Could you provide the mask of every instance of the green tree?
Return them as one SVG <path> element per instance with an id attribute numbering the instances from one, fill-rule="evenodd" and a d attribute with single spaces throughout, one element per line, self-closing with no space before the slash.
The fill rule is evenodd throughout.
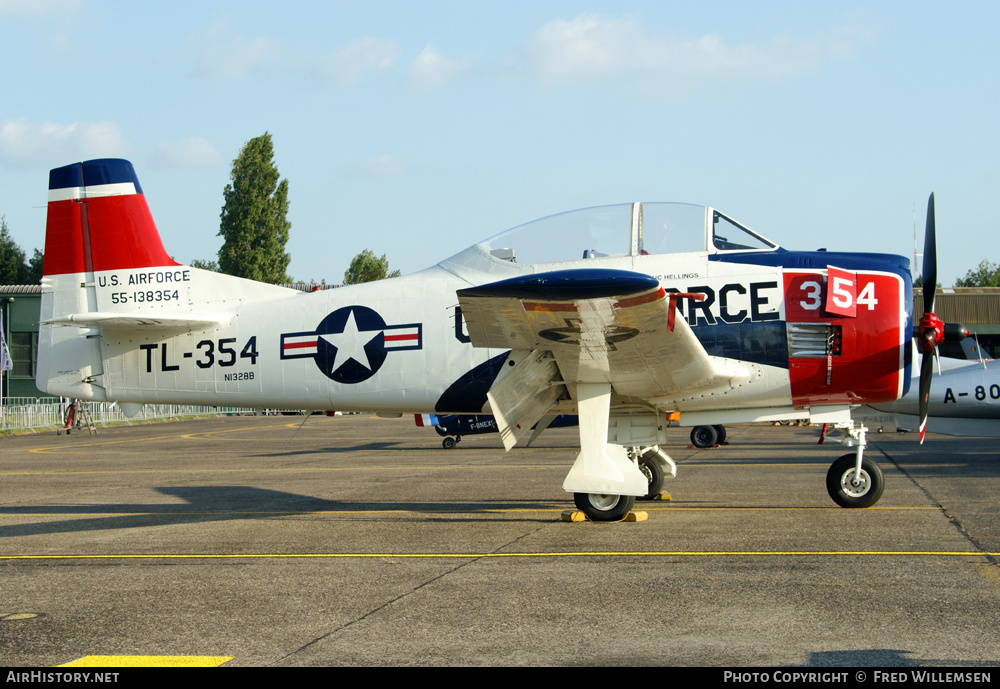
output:
<path id="1" fill-rule="evenodd" d="M 213 272 L 220 272 L 218 264 L 216 261 L 211 261 L 198 259 L 194 259 L 189 263 L 190 267 Z"/>
<path id="2" fill-rule="evenodd" d="M 285 251 L 291 225 L 286 218 L 288 210 L 288 179 L 279 181 L 279 174 L 273 159 L 273 145 L 271 135 L 266 133 L 247 142 L 233 162 L 231 181 L 225 188 L 219 235 L 223 237 L 223 244 L 218 253 L 218 272 L 274 284 L 287 283 L 286 271 L 291 258 Z"/>
<path id="3" fill-rule="evenodd" d="M 35 249 L 32 258 L 28 260 L 25 284 L 36 284 L 40 283 L 43 273 L 43 266 L 44 256 L 42 250 Z"/>
<path id="4" fill-rule="evenodd" d="M 344 285 L 357 284 L 400 276 L 400 270 L 395 270 L 390 273 L 388 261 L 384 253 L 380 258 L 375 256 L 371 250 L 366 249 L 354 257 L 344 275 Z"/>
<path id="5" fill-rule="evenodd" d="M 4 215 L 0 217 L 0 285 L 14 285 L 24 284 L 27 277 L 27 268 L 24 252 L 12 238 Z"/>
<path id="6" fill-rule="evenodd" d="M 965 277 L 957 280 L 955 284 L 956 287 L 1000 287 L 1000 265 L 991 263 L 990 261 L 984 259 L 980 263 L 977 268 L 967 272 Z"/>

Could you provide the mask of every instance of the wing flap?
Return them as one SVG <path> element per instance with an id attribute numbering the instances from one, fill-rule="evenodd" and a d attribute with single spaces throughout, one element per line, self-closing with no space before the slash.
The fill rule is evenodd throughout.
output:
<path id="1" fill-rule="evenodd" d="M 552 406 L 564 391 L 556 362 L 544 352 L 534 351 L 522 357 L 523 352 L 512 352 L 507 361 L 516 363 L 514 367 L 505 370 L 503 375 L 499 377 L 487 394 L 493 412 L 505 447 L 508 451 L 519 441 L 530 434 L 531 430 Z"/>

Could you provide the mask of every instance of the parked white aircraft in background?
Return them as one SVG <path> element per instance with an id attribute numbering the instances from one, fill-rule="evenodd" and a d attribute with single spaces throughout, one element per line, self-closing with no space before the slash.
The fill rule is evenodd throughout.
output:
<path id="1" fill-rule="evenodd" d="M 929 395 L 928 414 L 932 431 L 946 435 L 976 437 L 1000 437 L 1000 360 L 961 360 L 941 358 L 941 372 L 934 374 Z M 919 430 L 919 393 L 914 385 L 909 392 L 897 402 L 878 404 L 856 410 L 853 414 L 855 420 L 870 425 L 892 425 L 901 430 Z"/>
<path id="2" fill-rule="evenodd" d="M 855 451 L 836 460 L 828 475 L 831 495 L 841 506 L 871 506 L 884 486 L 878 465 L 863 454 L 866 429 L 850 421 L 851 405 L 888 403 L 905 395 L 910 382 L 911 283 L 908 259 L 894 255 L 788 251 L 711 208 L 681 204 L 635 203 L 573 211 L 529 223 L 474 245 L 422 272 L 391 280 L 307 293 L 177 265 L 165 251 L 130 162 L 107 159 L 69 165 L 50 172 L 37 385 L 50 394 L 119 403 L 127 412 L 144 403 L 180 403 L 412 413 L 495 414 L 506 448 L 527 438 L 538 419 L 554 414 L 579 414 L 581 450 L 563 485 L 592 520 L 620 519 L 650 487 L 633 448 L 665 443 L 665 413 L 681 411 L 681 424 L 692 426 L 802 418 L 841 425 Z M 932 351 L 944 328 L 925 316 L 920 333 Z M 669 460 L 650 453 L 652 460 L 665 467 Z M 933 242 L 932 206 L 927 233 Z"/>

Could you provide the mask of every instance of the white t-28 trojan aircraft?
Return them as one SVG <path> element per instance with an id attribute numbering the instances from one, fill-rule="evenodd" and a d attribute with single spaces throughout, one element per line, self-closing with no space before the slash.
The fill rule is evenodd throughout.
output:
<path id="1" fill-rule="evenodd" d="M 411 413 L 495 414 L 507 449 L 555 414 L 579 414 L 581 450 L 563 485 L 591 520 L 621 519 L 639 497 L 648 496 L 672 461 L 655 447 L 665 442 L 665 414 L 677 410 L 688 427 L 796 418 L 839 425 L 853 451 L 832 464 L 827 483 L 833 500 L 846 507 L 874 505 L 882 491 L 881 471 L 864 453 L 866 429 L 850 419 L 851 406 L 897 400 L 908 390 L 912 330 L 910 261 L 895 255 L 788 251 L 711 208 L 684 204 L 634 203 L 567 212 L 511 229 L 410 276 L 310 293 L 186 267 L 171 260 L 160 239 L 132 165 L 125 160 L 103 159 L 69 165 L 50 171 L 37 386 L 53 395 L 118 402 L 128 414 L 147 402 Z M 920 332 L 929 350 L 942 338 L 943 326 L 926 315 Z"/>

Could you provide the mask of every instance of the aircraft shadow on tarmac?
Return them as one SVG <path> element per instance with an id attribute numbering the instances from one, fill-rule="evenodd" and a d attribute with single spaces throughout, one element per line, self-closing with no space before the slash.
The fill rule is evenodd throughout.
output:
<path id="1" fill-rule="evenodd" d="M 0 538 L 49 534 L 140 528 L 165 524 L 219 522 L 236 520 L 278 518 L 316 512 L 412 512 L 422 521 L 488 521 L 489 516 L 476 517 L 477 513 L 496 510 L 527 510 L 515 518 L 524 521 L 550 521 L 554 517 L 529 514 L 531 510 L 551 510 L 559 506 L 551 502 L 506 500 L 465 502 L 342 502 L 285 492 L 244 486 L 207 486 L 203 487 L 157 487 L 158 492 L 186 500 L 186 504 L 173 503 L 0 506 L 0 516 L 65 515 L 65 520 L 0 525 Z M 74 520 L 73 515 L 88 515 Z"/>
<path id="2" fill-rule="evenodd" d="M 301 450 L 291 449 L 276 452 L 256 453 L 252 456 L 263 457 L 280 457 L 302 455 L 320 455 L 366 451 L 384 450 L 413 451 L 417 450 L 408 443 L 397 441 L 377 441 L 357 445 L 302 449 Z M 438 446 L 435 450 L 441 450 Z"/>
<path id="3" fill-rule="evenodd" d="M 912 652 L 895 649 L 859 649 L 851 650 L 812 652 L 805 667 L 832 667 L 849 668 L 871 667 L 882 668 L 917 667 L 949 668 L 962 667 L 1000 667 L 1000 661 L 979 661 L 972 662 L 947 659 L 916 659 L 910 656 Z"/>

